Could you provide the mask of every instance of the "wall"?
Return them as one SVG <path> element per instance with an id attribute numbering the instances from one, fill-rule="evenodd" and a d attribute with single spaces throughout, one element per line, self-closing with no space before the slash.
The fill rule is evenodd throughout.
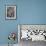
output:
<path id="1" fill-rule="evenodd" d="M 0 0 L 0 44 L 7 44 L 8 42 L 7 35 L 8 37 L 9 32 L 14 32 L 15 30 L 16 34 L 18 32 L 17 27 L 18 24 L 46 24 L 46 0 Z M 15 4 L 17 8 L 17 19 L 15 20 L 5 20 L 5 5 L 7 5 L 8 4 Z M 16 41 L 17 43 L 17 40 Z"/>
<path id="2" fill-rule="evenodd" d="M 18 2 L 20 2 L 19 6 L 21 10 L 20 11 L 21 15 L 20 13 L 20 23 L 23 24 L 46 24 L 46 0 L 25 0 L 21 1 Z"/>

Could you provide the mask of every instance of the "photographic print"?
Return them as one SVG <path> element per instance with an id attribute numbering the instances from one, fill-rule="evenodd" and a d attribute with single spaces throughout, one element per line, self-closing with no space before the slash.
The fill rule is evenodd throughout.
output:
<path id="1" fill-rule="evenodd" d="M 16 19 L 16 6 L 14 5 L 7 5 L 6 8 L 6 19 Z"/>

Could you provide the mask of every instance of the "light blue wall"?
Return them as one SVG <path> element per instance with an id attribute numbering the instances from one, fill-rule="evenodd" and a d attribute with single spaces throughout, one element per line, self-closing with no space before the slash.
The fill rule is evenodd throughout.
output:
<path id="1" fill-rule="evenodd" d="M 46 0 L 0 0 L 0 44 L 3 43 L 8 43 L 8 41 L 7 37 L 10 31 L 11 32 L 15 32 L 13 31 L 17 32 L 18 30 L 17 29 L 17 25 L 20 24 L 46 24 Z M 5 5 L 9 5 L 7 4 L 15 4 L 17 7 L 17 19 L 15 20 L 5 20 Z M 17 43 L 17 40 L 16 41 Z"/>
<path id="2" fill-rule="evenodd" d="M 23 24 L 46 24 L 46 0 L 22 0 L 24 1 L 19 1 L 20 3 L 19 2 L 20 12 L 20 23 Z"/>

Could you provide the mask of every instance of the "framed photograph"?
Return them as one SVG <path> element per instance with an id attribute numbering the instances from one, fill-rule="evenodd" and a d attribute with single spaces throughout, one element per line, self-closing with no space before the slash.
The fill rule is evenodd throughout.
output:
<path id="1" fill-rule="evenodd" d="M 16 19 L 16 5 L 6 5 L 6 13 L 4 14 L 6 14 L 5 18 L 10 20 L 15 19 Z"/>

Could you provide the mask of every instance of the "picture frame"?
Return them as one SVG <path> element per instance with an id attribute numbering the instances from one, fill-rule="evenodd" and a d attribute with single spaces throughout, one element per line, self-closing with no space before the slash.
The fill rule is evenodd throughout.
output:
<path id="1" fill-rule="evenodd" d="M 5 19 L 8 20 L 15 20 L 16 18 L 16 5 L 6 5 L 5 10 Z"/>

